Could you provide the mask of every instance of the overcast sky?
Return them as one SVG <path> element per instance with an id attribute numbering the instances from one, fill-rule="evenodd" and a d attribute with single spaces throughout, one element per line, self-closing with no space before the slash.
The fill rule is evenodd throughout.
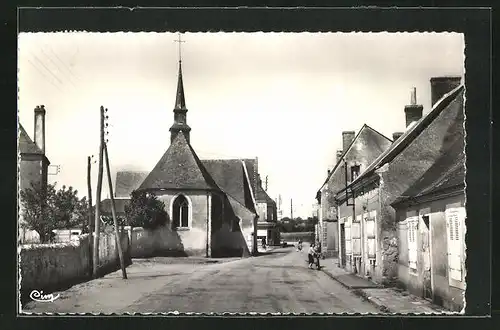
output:
<path id="1" fill-rule="evenodd" d="M 417 102 L 424 105 L 424 114 L 430 110 L 430 78 L 435 76 L 464 74 L 464 44 L 462 35 L 454 33 L 295 33 L 187 33 L 182 35 L 182 59 L 188 123 L 191 127 L 191 143 L 200 158 L 259 158 L 259 170 L 263 178 L 269 177 L 268 192 L 273 199 L 282 195 L 284 217 L 290 215 L 290 199 L 293 198 L 294 216 L 310 217 L 315 195 L 334 163 L 336 150 L 341 148 L 341 131 L 358 130 L 365 123 L 389 137 L 405 128 L 404 106 L 409 103 L 412 86 L 417 88 Z M 19 120 L 33 139 L 33 110 L 36 105 L 46 105 L 46 153 L 52 164 L 62 166 L 59 174 L 49 176 L 49 182 L 74 186 L 84 197 L 87 191 L 86 180 L 87 156 L 98 155 L 99 135 L 99 107 L 103 105 L 109 109 L 109 150 L 113 181 L 117 170 L 151 170 L 169 146 L 178 71 L 178 44 L 174 42 L 178 35 L 170 33 L 21 33 L 19 37 Z M 95 196 L 97 168 L 94 164 L 92 182 Z M 103 198 L 108 197 L 108 188 L 104 177 Z"/>

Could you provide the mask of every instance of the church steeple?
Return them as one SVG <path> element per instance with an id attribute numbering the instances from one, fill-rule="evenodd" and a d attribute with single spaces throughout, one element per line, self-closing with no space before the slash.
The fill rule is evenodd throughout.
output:
<path id="1" fill-rule="evenodd" d="M 174 122 L 170 129 L 171 135 L 171 144 L 179 132 L 182 131 L 188 143 L 190 142 L 190 134 L 191 128 L 187 124 L 187 111 L 185 100 L 183 83 L 182 74 L 181 55 L 180 50 L 180 43 L 185 41 L 180 40 L 180 34 L 179 39 L 175 41 L 179 42 L 179 65 L 178 80 L 176 97 L 174 109 Z"/>

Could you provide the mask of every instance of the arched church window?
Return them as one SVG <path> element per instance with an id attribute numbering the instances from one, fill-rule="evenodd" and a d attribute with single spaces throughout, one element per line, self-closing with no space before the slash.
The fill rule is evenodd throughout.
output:
<path id="1" fill-rule="evenodd" d="M 174 228 L 185 228 L 189 227 L 189 204 L 187 198 L 183 195 L 178 195 L 174 201 L 173 206 L 173 219 L 172 223 Z"/>

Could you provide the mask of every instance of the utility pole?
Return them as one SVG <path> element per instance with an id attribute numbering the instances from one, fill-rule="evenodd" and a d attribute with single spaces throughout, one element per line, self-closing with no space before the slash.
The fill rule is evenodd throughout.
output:
<path id="1" fill-rule="evenodd" d="M 293 199 L 291 199 L 291 205 L 290 203 L 291 207 L 291 218 L 293 221 Z"/>
<path id="2" fill-rule="evenodd" d="M 93 244 L 93 277 L 97 278 L 98 274 L 97 273 L 99 261 L 99 250 L 100 228 L 100 203 L 102 187 L 103 171 L 103 156 L 104 134 L 104 108 L 102 105 L 100 108 L 100 138 L 99 155 L 98 178 L 96 194 L 95 224 L 94 229 L 95 232 Z"/>
<path id="3" fill-rule="evenodd" d="M 91 156 L 88 156 L 87 161 L 87 175 L 88 197 L 88 227 L 89 239 L 89 243 L 93 236 L 92 219 L 93 221 L 92 212 L 92 198 L 91 177 Z M 90 269 L 93 269 L 93 258 L 89 258 L 89 263 Z M 92 255 L 92 244 L 89 244 L 89 255 Z"/>
<path id="4" fill-rule="evenodd" d="M 127 277 L 124 260 L 120 237 L 118 229 L 118 223 L 116 215 L 115 202 L 113 193 L 113 189 L 111 176 L 109 163 L 109 159 L 107 145 L 105 142 L 104 149 L 106 166 L 108 181 L 109 191 L 111 202 L 112 213 L 115 230 L 115 240 L 118 251 L 119 258 L 122 272 L 122 278 L 127 280 Z"/>

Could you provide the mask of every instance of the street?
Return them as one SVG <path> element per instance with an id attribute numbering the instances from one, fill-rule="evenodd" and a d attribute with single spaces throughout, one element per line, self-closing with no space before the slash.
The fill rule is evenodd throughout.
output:
<path id="1" fill-rule="evenodd" d="M 377 308 L 354 294 L 321 271 L 307 269 L 305 250 L 298 252 L 291 248 L 279 248 L 266 255 L 211 264 L 171 264 L 158 262 L 136 261 L 127 270 L 129 279 L 122 281 L 120 270 L 102 278 L 77 285 L 65 291 L 56 293 L 61 296 L 53 302 L 30 302 L 24 307 L 23 312 L 34 313 L 147 313 L 183 312 L 208 313 L 245 313 L 249 312 L 270 313 L 378 313 Z M 332 262 L 330 259 L 322 262 Z"/>

